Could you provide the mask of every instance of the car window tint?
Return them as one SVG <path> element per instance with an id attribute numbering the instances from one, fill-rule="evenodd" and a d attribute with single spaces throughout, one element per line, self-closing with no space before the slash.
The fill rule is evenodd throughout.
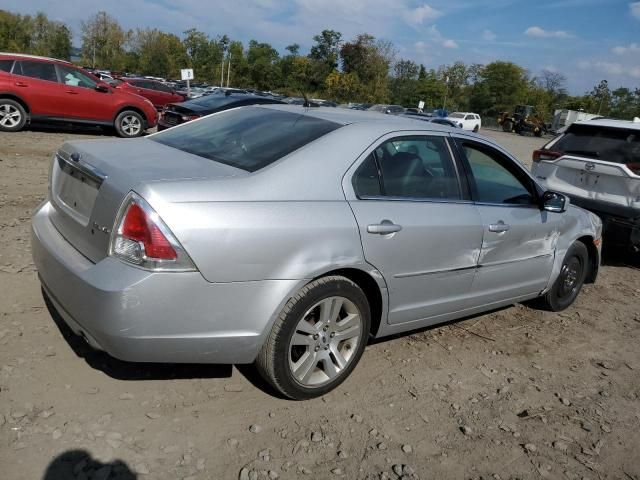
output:
<path id="1" fill-rule="evenodd" d="M 19 63 L 21 67 L 21 74 L 24 76 L 50 81 L 56 82 L 58 81 L 54 65 L 50 63 L 35 61 L 20 61 Z"/>
<path id="2" fill-rule="evenodd" d="M 98 83 L 92 79 L 87 75 L 83 73 L 78 70 L 74 69 L 64 66 L 58 65 L 60 76 L 62 81 L 65 85 L 81 87 L 90 89 L 94 89 Z"/>
<path id="3" fill-rule="evenodd" d="M 612 128 L 594 125 L 586 125 L 572 124 L 567 133 L 551 148 L 560 152 L 593 158 L 618 163 L 636 163 L 640 157 L 640 131 L 634 129 Z"/>
<path id="4" fill-rule="evenodd" d="M 151 137 L 150 140 L 193 154 L 251 172 L 261 169 L 309 143 L 342 126 L 337 123 L 306 115 L 251 106 L 225 111 L 179 127 L 166 130 Z"/>
<path id="5" fill-rule="evenodd" d="M 0 60 L 0 71 L 11 72 L 11 70 L 13 66 L 14 60 Z"/>
<path id="6" fill-rule="evenodd" d="M 522 172 L 507 158 L 497 151 L 489 147 L 473 144 L 463 143 L 463 149 L 471 170 L 476 192 L 476 200 L 480 202 L 503 204 L 518 204 L 527 205 L 535 203 L 535 199 L 530 189 L 530 180 L 525 179 L 526 175 Z M 529 187 L 524 185 L 528 183 Z"/>
<path id="7" fill-rule="evenodd" d="M 467 115 L 465 118 L 465 120 L 473 120 L 474 118 L 474 116 L 472 115 Z"/>
<path id="8" fill-rule="evenodd" d="M 155 90 L 167 93 L 172 93 L 172 89 L 166 85 L 163 84 L 159 82 L 153 82 L 153 87 Z"/>
<path id="9" fill-rule="evenodd" d="M 382 194 L 378 170 L 373 153 L 372 152 L 364 161 L 356 171 L 353 177 L 353 185 L 355 193 L 358 197 L 379 196 Z"/>
<path id="10" fill-rule="evenodd" d="M 382 185 L 382 195 L 397 197 L 433 199 L 460 199 L 460 194 L 458 181 L 445 139 L 440 137 L 417 136 L 419 137 L 402 137 L 387 141 L 374 151 L 381 171 Z"/>

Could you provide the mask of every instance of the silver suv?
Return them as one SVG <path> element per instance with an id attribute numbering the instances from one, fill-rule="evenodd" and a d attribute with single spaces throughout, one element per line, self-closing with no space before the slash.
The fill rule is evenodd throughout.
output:
<path id="1" fill-rule="evenodd" d="M 534 151 L 532 173 L 551 190 L 562 192 L 570 197 L 572 203 L 598 214 L 603 221 L 606 243 L 627 247 L 636 252 L 640 251 L 640 120 L 631 121 L 600 119 L 571 124 L 563 133 L 538 150 Z"/>

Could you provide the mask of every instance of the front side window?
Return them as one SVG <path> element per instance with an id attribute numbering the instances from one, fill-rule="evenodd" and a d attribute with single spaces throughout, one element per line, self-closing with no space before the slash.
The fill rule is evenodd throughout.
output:
<path id="1" fill-rule="evenodd" d="M 508 159 L 499 152 L 487 146 L 468 143 L 464 142 L 462 147 L 472 173 L 472 183 L 475 187 L 475 200 L 484 203 L 507 204 L 530 205 L 535 203 L 535 197 L 533 193 L 533 186 L 531 180 Z"/>
<path id="2" fill-rule="evenodd" d="M 374 150 L 355 173 L 353 183 L 356 194 L 360 197 L 371 196 L 383 196 L 418 199 L 461 199 L 457 175 L 444 137 L 416 136 L 418 137 L 402 137 L 386 141 Z"/>
<path id="3" fill-rule="evenodd" d="M 340 127 L 340 124 L 308 115 L 250 106 L 222 112 L 206 117 L 196 122 L 190 122 L 179 127 L 166 130 L 154 135 L 149 139 L 176 149 L 251 172 L 259 170 Z"/>
<path id="4" fill-rule="evenodd" d="M 91 89 L 95 89 L 97 83 L 87 75 L 75 69 L 64 66 L 58 65 L 58 67 L 60 74 L 61 80 L 65 85 L 81 87 Z"/>
<path id="5" fill-rule="evenodd" d="M 57 77 L 54 65 L 50 63 L 35 61 L 23 61 L 25 60 L 17 62 L 20 67 L 17 73 L 21 74 L 21 75 L 34 78 L 48 81 L 57 82 Z"/>

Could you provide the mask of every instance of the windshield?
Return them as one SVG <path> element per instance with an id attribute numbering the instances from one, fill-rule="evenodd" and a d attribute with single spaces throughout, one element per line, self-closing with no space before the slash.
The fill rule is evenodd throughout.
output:
<path id="1" fill-rule="evenodd" d="M 251 172 L 261 169 L 307 144 L 340 127 L 337 123 L 301 114 L 256 107 L 241 107 L 212 115 L 177 128 L 172 128 L 152 136 L 149 139 L 180 150 Z"/>
<path id="2" fill-rule="evenodd" d="M 594 125 L 584 125 L 573 123 L 567 132 L 552 148 L 559 152 L 594 158 L 616 163 L 636 163 L 640 157 L 640 130 L 620 128 L 613 128 Z"/>

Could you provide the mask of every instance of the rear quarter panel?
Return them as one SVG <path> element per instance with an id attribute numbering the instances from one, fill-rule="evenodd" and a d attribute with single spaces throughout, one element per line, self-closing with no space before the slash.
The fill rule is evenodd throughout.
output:
<path id="1" fill-rule="evenodd" d="M 159 208 L 161 216 L 181 242 L 204 277 L 211 282 L 228 282 L 270 280 L 288 280 L 310 278 L 336 268 L 364 265 L 361 244 L 353 215 L 346 201 L 321 202 L 273 201 L 269 202 L 230 202 L 178 203 L 166 204 Z"/>

